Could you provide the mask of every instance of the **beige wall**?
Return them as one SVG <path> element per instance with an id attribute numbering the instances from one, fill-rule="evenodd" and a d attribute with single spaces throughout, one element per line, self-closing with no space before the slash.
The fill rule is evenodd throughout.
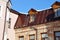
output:
<path id="1" fill-rule="evenodd" d="M 54 40 L 54 31 L 60 31 L 60 21 L 54 21 L 56 22 L 52 22 L 44 24 L 43 24 L 32 26 L 30 27 L 33 27 L 37 29 L 37 39 L 40 40 L 41 40 L 41 33 L 47 33 L 48 35 L 49 40 Z M 15 39 L 18 40 L 19 40 L 19 36 L 24 36 L 24 40 L 29 40 L 29 35 L 34 34 L 35 34 L 35 37 L 36 35 L 36 31 L 32 28 L 26 27 L 23 28 L 15 29 Z M 36 40 L 36 37 L 35 38 L 35 40 Z M 58 26 L 59 26 L 59 27 L 58 28 Z"/>
<path id="2" fill-rule="evenodd" d="M 14 26 L 18 17 L 19 16 L 15 14 L 10 12 L 11 24 L 9 29 L 8 27 L 8 31 L 7 35 L 8 33 L 7 38 L 10 40 L 15 40 L 15 35 Z"/>

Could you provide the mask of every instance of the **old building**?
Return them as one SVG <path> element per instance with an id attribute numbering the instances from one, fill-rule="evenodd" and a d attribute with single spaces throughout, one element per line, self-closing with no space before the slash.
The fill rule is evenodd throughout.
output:
<path id="1" fill-rule="evenodd" d="M 9 0 L 0 0 L 0 40 L 3 40 L 5 35 L 5 32 L 6 20 L 7 13 L 9 12 L 8 8 L 10 8 L 11 5 Z M 8 5 L 9 5 L 10 6 L 8 6 Z"/>
<path id="2" fill-rule="evenodd" d="M 9 19 L 10 20 L 6 21 L 6 26 L 7 24 L 6 28 L 7 26 L 6 30 L 7 40 L 15 40 L 15 33 L 14 26 L 17 20 L 19 15 L 21 14 L 15 10 L 11 9 L 9 9 L 10 13 L 9 15 Z"/>
<path id="3" fill-rule="evenodd" d="M 34 9 L 31 9 L 27 12 L 30 14 L 24 15 L 20 15 L 17 20 L 14 27 L 15 31 L 15 40 L 60 40 L 60 2 L 56 1 L 56 2 L 52 4 L 51 8 L 40 11 L 38 11 Z"/>

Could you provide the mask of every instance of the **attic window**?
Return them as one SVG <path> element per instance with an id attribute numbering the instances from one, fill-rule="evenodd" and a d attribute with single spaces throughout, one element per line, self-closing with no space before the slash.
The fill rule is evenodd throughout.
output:
<path id="1" fill-rule="evenodd" d="M 35 20 L 35 15 L 30 15 L 30 22 L 34 22 Z"/>
<path id="2" fill-rule="evenodd" d="M 55 17 L 60 17 L 60 8 L 56 9 L 55 13 Z"/>

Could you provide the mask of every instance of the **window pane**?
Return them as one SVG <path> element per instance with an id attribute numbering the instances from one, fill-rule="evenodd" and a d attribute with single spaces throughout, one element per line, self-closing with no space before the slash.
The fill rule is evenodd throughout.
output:
<path id="1" fill-rule="evenodd" d="M 55 12 L 55 17 L 58 17 L 57 12 Z"/>
<path id="2" fill-rule="evenodd" d="M 60 8 L 58 8 L 58 16 L 60 16 Z"/>
<path id="3" fill-rule="evenodd" d="M 48 40 L 48 38 L 42 38 L 42 40 Z"/>
<path id="4" fill-rule="evenodd" d="M 56 9 L 54 10 L 56 10 L 55 15 L 55 17 L 59 17 L 60 15 L 60 8 Z"/>
<path id="5" fill-rule="evenodd" d="M 45 38 L 45 40 L 48 40 L 48 38 Z"/>
<path id="6" fill-rule="evenodd" d="M 48 40 L 48 34 L 44 33 L 42 35 L 42 40 Z"/>
<path id="7" fill-rule="evenodd" d="M 20 38 L 20 40 L 24 40 L 24 38 Z"/>
<path id="8" fill-rule="evenodd" d="M 46 34 L 42 34 L 42 38 L 48 37 L 48 35 Z"/>
<path id="9" fill-rule="evenodd" d="M 56 36 L 60 36 L 60 32 L 56 32 L 55 34 Z"/>
<path id="10" fill-rule="evenodd" d="M 21 35 L 20 40 L 24 40 L 24 37 L 22 36 Z"/>
<path id="11" fill-rule="evenodd" d="M 30 18 L 30 22 L 34 22 L 35 20 L 35 15 L 31 15 Z"/>
<path id="12" fill-rule="evenodd" d="M 35 40 L 35 35 L 30 35 L 30 40 Z"/>
<path id="13" fill-rule="evenodd" d="M 56 39 L 57 40 L 59 40 L 57 36 Z"/>
<path id="14" fill-rule="evenodd" d="M 56 40 L 60 40 L 60 32 L 55 32 L 55 34 Z"/>

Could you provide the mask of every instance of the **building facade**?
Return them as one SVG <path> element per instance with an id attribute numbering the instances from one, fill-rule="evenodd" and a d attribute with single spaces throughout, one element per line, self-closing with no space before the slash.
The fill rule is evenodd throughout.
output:
<path id="1" fill-rule="evenodd" d="M 7 0 L 0 0 L 0 40 L 3 40 L 4 38 L 4 32 L 6 24 L 6 17 L 7 11 L 7 7 L 8 5 L 6 4 L 10 2 Z"/>
<path id="2" fill-rule="evenodd" d="M 8 19 L 6 26 L 7 24 L 6 28 L 7 26 L 6 30 L 7 36 L 7 40 L 15 40 L 15 33 L 14 26 L 18 17 L 20 14 L 20 13 L 12 9 L 10 9 L 9 20 Z"/>
<path id="3" fill-rule="evenodd" d="M 38 11 L 34 9 L 31 9 L 27 12 L 30 14 L 26 15 L 20 15 L 20 17 L 18 17 L 17 21 L 14 27 L 15 31 L 15 40 L 60 40 L 60 2 L 56 1 L 56 2 L 52 4 L 51 8 L 45 10 L 39 11 Z"/>
<path id="4" fill-rule="evenodd" d="M 14 26 L 17 19 L 20 14 L 20 13 L 12 9 L 11 8 L 11 1 L 9 0 L 0 0 L 0 40 L 15 40 L 15 33 Z"/>

